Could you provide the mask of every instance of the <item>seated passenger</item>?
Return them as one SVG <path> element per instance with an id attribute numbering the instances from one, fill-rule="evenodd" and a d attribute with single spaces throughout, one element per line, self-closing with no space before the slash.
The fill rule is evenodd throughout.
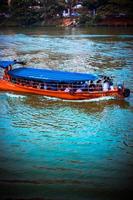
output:
<path id="1" fill-rule="evenodd" d="M 78 93 L 82 92 L 82 91 L 80 88 L 75 91 Z"/>
<path id="2" fill-rule="evenodd" d="M 81 87 L 80 89 L 83 91 L 88 91 L 88 83 L 86 82 L 84 82 Z"/>
<path id="3" fill-rule="evenodd" d="M 33 87 L 33 83 L 35 83 L 31 80 L 29 83 L 29 86 L 32 87 Z"/>
<path id="4" fill-rule="evenodd" d="M 37 85 L 37 89 L 41 89 L 41 84 L 39 82 Z"/>
<path id="5" fill-rule="evenodd" d="M 10 78 L 8 74 L 8 69 L 7 67 L 4 71 L 4 73 L 3 77 L 5 80 L 9 80 Z"/>
<path id="6" fill-rule="evenodd" d="M 64 91 L 66 92 L 70 92 L 72 89 L 68 84 L 68 88 L 67 86 Z"/>
<path id="7" fill-rule="evenodd" d="M 9 65 L 9 70 L 12 70 L 12 65 Z"/>
<path id="8" fill-rule="evenodd" d="M 103 83 L 103 91 L 108 91 L 109 89 L 109 83 L 106 79 Z"/>
<path id="9" fill-rule="evenodd" d="M 98 91 L 102 91 L 102 85 L 101 80 L 98 80 L 96 83 L 96 90 Z"/>
<path id="10" fill-rule="evenodd" d="M 39 84 L 40 88 L 41 89 L 47 89 L 47 87 L 46 83 L 41 83 Z"/>
<path id="11" fill-rule="evenodd" d="M 91 79 L 89 86 L 89 91 L 94 91 L 95 89 L 95 85 Z"/>
<path id="12" fill-rule="evenodd" d="M 113 84 L 112 78 L 111 80 L 108 76 L 107 80 L 109 84 L 109 89 L 112 90 L 114 89 Z"/>
<path id="13" fill-rule="evenodd" d="M 44 83 L 44 88 L 43 86 L 44 90 L 47 90 L 47 85 L 48 84 Z"/>

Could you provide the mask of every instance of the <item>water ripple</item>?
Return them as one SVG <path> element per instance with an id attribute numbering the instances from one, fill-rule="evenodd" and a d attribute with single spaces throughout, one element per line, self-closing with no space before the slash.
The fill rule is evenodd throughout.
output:
<path id="1" fill-rule="evenodd" d="M 133 161 L 133 125 L 132 121 L 133 117 L 133 95 L 131 91 L 131 97 L 124 100 L 117 100 L 109 98 L 105 98 L 88 101 L 65 101 L 54 98 L 49 98 L 31 95 L 19 95 L 0 92 L 0 184 L 2 188 L 7 185 L 13 188 L 13 195 L 16 187 L 24 188 L 26 184 L 30 189 L 39 185 L 39 194 L 36 189 L 25 197 L 24 193 L 20 192 L 17 197 L 32 198 L 36 194 L 42 197 L 45 192 L 47 197 L 51 199 L 89 199 L 88 191 L 96 195 L 96 200 L 101 194 L 97 188 L 104 193 L 108 193 L 108 191 L 121 191 L 132 188 L 133 179 L 132 175 Z M 7 59 L 11 60 L 17 58 L 27 61 L 27 65 L 39 68 L 39 67 L 64 70 L 69 71 L 90 72 L 100 74 L 112 75 L 117 82 L 125 81 L 127 87 L 132 89 L 133 85 L 133 61 L 132 57 L 133 51 L 133 38 L 129 31 L 122 29 L 107 30 L 103 29 L 62 29 L 43 29 L 10 30 L 0 30 L 0 56 L 2 60 Z M 56 189 L 63 194 L 67 194 L 67 197 L 62 196 L 52 197 L 52 188 Z M 100 199 L 109 199 L 107 194 L 105 198 Z M 8 189 L 3 189 L 3 194 Z M 75 196 L 75 189 L 77 195 Z"/>

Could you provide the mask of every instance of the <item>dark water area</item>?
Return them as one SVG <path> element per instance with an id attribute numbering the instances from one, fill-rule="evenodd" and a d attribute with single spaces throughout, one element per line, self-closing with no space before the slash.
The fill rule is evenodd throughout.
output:
<path id="1" fill-rule="evenodd" d="M 56 69 L 67 71 L 84 72 L 113 76 L 114 82 L 124 83 L 131 91 L 131 96 L 123 100 L 107 98 L 94 100 L 83 102 L 65 101 L 53 98 L 48 98 L 41 96 L 16 94 L 5 92 L 0 92 L 0 195 L 1 199 L 17 199 L 76 200 L 91 200 L 128 199 L 127 195 L 132 194 L 133 190 L 133 88 L 133 28 L 104 28 L 70 28 L 63 29 L 51 28 L 17 29 L 0 29 L 0 60 L 7 60 L 17 59 L 26 61 L 28 66 Z"/>

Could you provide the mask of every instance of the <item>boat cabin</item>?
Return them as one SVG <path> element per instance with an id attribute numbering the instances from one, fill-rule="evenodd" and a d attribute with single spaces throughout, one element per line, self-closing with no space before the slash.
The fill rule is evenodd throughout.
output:
<path id="1" fill-rule="evenodd" d="M 13 83 L 14 84 L 22 85 L 23 86 L 46 90 L 60 91 L 64 91 L 68 92 L 70 91 L 77 92 L 88 91 L 89 89 L 90 88 L 90 91 L 93 91 L 93 88 L 90 87 L 89 88 L 89 83 L 91 87 L 91 82 L 97 80 L 97 76 L 92 74 L 79 73 L 71 72 L 67 72 L 55 70 L 44 69 L 40 69 L 28 67 L 21 67 L 13 69 L 12 68 L 13 64 L 14 65 L 18 63 L 15 61 L 2 61 L 4 62 L 0 62 L 0 67 L 4 68 L 4 74 L 3 79 L 5 79 Z"/>

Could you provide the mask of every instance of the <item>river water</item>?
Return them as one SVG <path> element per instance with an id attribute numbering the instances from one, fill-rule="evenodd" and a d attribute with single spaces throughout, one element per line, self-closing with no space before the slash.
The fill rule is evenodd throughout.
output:
<path id="1" fill-rule="evenodd" d="M 108 98 L 89 101 L 90 102 L 71 102 L 32 95 L 21 95 L 4 92 L 0 92 L 0 193 L 1 199 L 27 199 L 74 200 L 82 200 L 103 199 L 101 200 L 118 199 L 122 195 L 132 192 L 133 176 L 133 97 L 132 89 L 133 85 L 133 29 L 129 28 L 90 28 L 86 29 L 78 28 L 68 28 L 64 29 L 50 28 L 36 28 L 32 29 L 0 29 L 0 59 L 5 60 L 17 59 L 26 61 L 28 66 L 56 69 L 67 71 L 84 72 L 109 75 L 114 77 L 114 82 L 124 83 L 131 91 L 131 96 L 124 100 L 116 100 Z"/>

